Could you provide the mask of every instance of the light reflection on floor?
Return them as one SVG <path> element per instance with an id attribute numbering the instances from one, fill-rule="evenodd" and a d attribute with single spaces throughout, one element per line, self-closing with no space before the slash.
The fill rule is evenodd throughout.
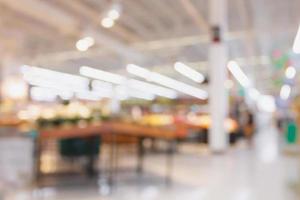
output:
<path id="1" fill-rule="evenodd" d="M 181 154 L 176 157 L 176 165 L 173 177 L 174 181 L 173 186 L 166 186 L 163 181 L 164 166 L 160 164 L 164 160 L 164 156 L 153 156 L 147 159 L 147 171 L 142 177 L 138 178 L 134 172 L 122 173 L 118 175 L 118 182 L 111 195 L 107 195 L 109 192 L 108 188 L 104 186 L 97 188 L 97 184 L 85 184 L 81 186 L 80 183 L 61 188 L 48 188 L 36 189 L 32 192 L 27 190 L 12 193 L 7 199 L 12 200 L 42 199 L 69 200 L 83 199 L 87 200 L 106 199 L 108 200 L 113 199 L 146 199 L 201 199 L 206 200 L 223 199 L 246 200 L 255 199 L 290 200 L 297 199 L 292 187 L 293 181 L 297 180 L 295 172 L 297 172 L 298 164 L 296 159 L 282 156 L 275 160 L 266 162 L 262 161 L 251 151 L 244 149 L 243 151 L 234 149 L 224 155 L 219 155 L 215 156 L 207 155 L 203 156 L 199 155 L 187 155 Z M 292 177 L 289 173 L 293 173 Z"/>
<path id="2" fill-rule="evenodd" d="M 146 160 L 146 172 L 142 177 L 138 177 L 133 170 L 125 171 L 119 173 L 117 178 L 118 182 L 111 193 L 105 182 L 99 180 L 98 184 L 80 183 L 56 188 L 52 187 L 29 190 L 12 191 L 4 200 L 77 200 L 81 199 L 88 200 L 161 200 L 169 199 L 208 200 L 264 200 L 268 199 L 277 200 L 295 200 L 300 198 L 297 194 L 299 177 L 299 161 L 297 156 L 291 156 L 281 153 L 280 144 L 280 139 L 277 132 L 271 125 L 261 127 L 251 149 L 244 143 L 240 143 L 234 147 L 230 148 L 227 153 L 220 155 L 213 155 L 194 146 L 185 146 L 176 157 L 173 178 L 173 184 L 170 186 L 165 185 L 164 181 L 165 169 L 165 157 L 162 155 L 156 155 L 148 156 Z M 132 158 L 124 157 L 120 160 L 120 163 L 130 162 L 134 161 L 134 154 Z"/>

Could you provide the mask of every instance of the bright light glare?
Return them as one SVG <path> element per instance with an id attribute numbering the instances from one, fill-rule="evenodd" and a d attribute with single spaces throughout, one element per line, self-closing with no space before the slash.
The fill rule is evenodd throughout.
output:
<path id="1" fill-rule="evenodd" d="M 137 80 L 131 79 L 128 82 L 128 87 L 131 88 L 142 91 L 146 91 L 160 96 L 172 99 L 174 99 L 177 97 L 177 93 L 173 90 L 159 86 L 145 82 Z"/>
<path id="2" fill-rule="evenodd" d="M 276 110 L 276 106 L 274 97 L 269 95 L 261 95 L 258 100 L 257 103 L 258 108 L 260 111 L 269 112 L 274 112 Z"/>
<path id="3" fill-rule="evenodd" d="M 296 53 L 300 54 L 300 24 L 298 30 L 298 31 L 294 41 L 293 49 L 294 53 Z"/>
<path id="4" fill-rule="evenodd" d="M 248 78 L 244 73 L 240 67 L 237 62 L 233 61 L 229 61 L 228 65 L 227 66 L 229 70 L 232 74 L 243 87 L 246 88 L 250 87 L 251 84 L 249 79 Z"/>
<path id="5" fill-rule="evenodd" d="M 80 69 L 80 74 L 84 76 L 100 80 L 117 84 L 121 84 L 126 81 L 126 78 L 120 75 L 115 74 L 108 72 L 97 69 L 92 68 L 87 66 L 81 66 Z"/>
<path id="6" fill-rule="evenodd" d="M 90 37 L 86 37 L 84 38 L 83 38 L 77 41 L 76 44 L 76 48 L 80 51 L 86 51 L 92 46 L 95 44 L 94 38 Z"/>
<path id="7" fill-rule="evenodd" d="M 286 69 L 285 74 L 288 79 L 293 79 L 295 77 L 296 73 L 296 69 L 294 67 L 290 66 Z"/>
<path id="8" fill-rule="evenodd" d="M 101 25 L 105 28 L 109 28 L 113 27 L 115 23 L 113 19 L 109 17 L 106 17 L 101 20 Z"/>
<path id="9" fill-rule="evenodd" d="M 198 83 L 202 83 L 205 79 L 205 77 L 200 73 L 188 66 L 180 62 L 176 62 L 174 65 L 174 69 L 178 72 L 190 79 Z"/>
<path id="10" fill-rule="evenodd" d="M 208 95 L 206 91 L 200 89 L 178 81 L 168 77 L 155 72 L 152 72 L 148 70 L 133 64 L 128 64 L 127 67 L 127 71 L 130 73 L 143 78 L 149 81 L 151 81 L 173 89 L 191 96 L 201 99 L 207 99 Z"/>
<path id="11" fill-rule="evenodd" d="M 291 87 L 289 85 L 285 84 L 286 85 L 283 85 L 280 91 L 280 95 L 281 99 L 286 100 L 289 98 L 291 91 Z"/>
<path id="12" fill-rule="evenodd" d="M 27 96 L 28 88 L 26 83 L 22 78 L 16 77 L 9 77 L 3 80 L 5 81 L 2 82 L 2 86 L 1 88 L 3 97 L 5 98 L 17 100 L 25 99 Z"/>

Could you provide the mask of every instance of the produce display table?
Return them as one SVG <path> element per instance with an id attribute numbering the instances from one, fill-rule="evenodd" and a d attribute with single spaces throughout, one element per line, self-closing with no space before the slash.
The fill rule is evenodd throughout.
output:
<path id="1" fill-rule="evenodd" d="M 167 157 L 167 171 L 166 180 L 170 181 L 171 174 L 172 170 L 173 156 L 175 149 L 176 142 L 179 137 L 174 127 L 169 128 L 161 127 L 150 127 L 142 125 L 132 123 L 120 122 L 104 122 L 97 125 L 89 125 L 82 127 L 75 126 L 71 127 L 54 128 L 49 130 L 40 130 L 37 139 L 37 147 L 36 156 L 37 158 L 36 175 L 38 179 L 41 175 L 40 164 L 41 166 L 42 142 L 50 139 L 61 140 L 59 139 L 78 138 L 89 138 L 99 136 L 104 136 L 110 138 L 110 146 L 109 167 L 108 171 L 110 184 L 113 184 L 114 178 L 114 173 L 117 166 L 118 155 L 116 149 L 117 146 L 116 137 L 121 135 L 126 136 L 137 138 L 138 156 L 138 160 L 137 171 L 142 173 L 143 167 L 143 161 L 145 153 L 143 141 L 148 138 L 152 138 L 167 141 L 169 145 L 168 150 L 166 153 Z"/>

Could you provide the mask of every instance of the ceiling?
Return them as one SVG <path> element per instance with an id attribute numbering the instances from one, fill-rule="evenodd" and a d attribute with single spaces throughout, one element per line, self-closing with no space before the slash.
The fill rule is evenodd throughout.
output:
<path id="1" fill-rule="evenodd" d="M 125 67 L 127 63 L 135 63 L 189 83 L 194 84 L 174 71 L 172 65 L 177 61 L 181 61 L 206 74 L 209 67 L 207 62 L 209 42 L 208 33 L 208 8 L 209 0 L 122 0 L 118 1 L 100 0 L 74 0 L 70 1 L 64 0 L 0 0 L 0 49 L 2 60 L 8 57 L 18 60 L 19 63 L 30 64 L 72 73 L 78 73 L 78 69 L 81 65 L 85 65 L 119 73 L 125 73 Z M 266 93 L 276 93 L 275 89 L 270 80 L 272 78 L 273 68 L 270 56 L 274 49 L 279 49 L 284 52 L 290 50 L 300 19 L 300 0 L 228 0 L 228 30 L 225 35 L 230 59 L 236 59 L 242 66 L 251 79 L 255 82 L 258 89 Z M 121 17 L 111 29 L 103 28 L 100 23 L 101 19 L 112 5 L 117 2 L 122 6 Z M 86 52 L 78 52 L 74 46 L 77 40 L 87 35 L 94 36 L 96 44 Z"/>

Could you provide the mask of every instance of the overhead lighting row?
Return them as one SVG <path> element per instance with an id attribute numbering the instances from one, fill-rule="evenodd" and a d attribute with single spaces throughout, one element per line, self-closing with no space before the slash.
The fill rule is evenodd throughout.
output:
<path id="1" fill-rule="evenodd" d="M 128 64 L 126 68 L 129 73 L 142 78 L 150 82 L 153 82 L 164 86 L 175 90 L 194 97 L 201 99 L 207 99 L 209 94 L 205 91 L 182 82 L 176 80 L 161 74 L 155 72 L 149 71 L 149 70 L 133 64 Z"/>
<path id="2" fill-rule="evenodd" d="M 152 93 L 156 95 L 172 99 L 174 99 L 177 97 L 177 93 L 175 91 L 156 85 L 137 80 L 133 79 L 127 79 L 126 77 L 116 74 L 97 69 L 92 68 L 87 66 L 83 66 L 81 67 L 80 68 L 79 73 L 84 76 L 95 79 L 108 82 L 119 85 L 127 86 L 130 90 L 138 90 L 142 92 L 143 93 L 147 92 Z"/>
<path id="3" fill-rule="evenodd" d="M 249 79 L 240 67 L 238 63 L 235 61 L 229 61 L 227 67 L 228 69 L 234 77 L 239 83 L 240 85 L 244 87 L 246 91 L 248 96 L 255 102 L 257 107 L 260 111 L 267 112 L 273 112 L 276 110 L 276 106 L 274 97 L 270 95 L 266 95 L 262 94 L 254 87 Z"/>
<path id="4" fill-rule="evenodd" d="M 23 66 L 22 69 L 24 80 L 34 87 L 32 87 L 30 92 L 32 97 L 37 100 L 41 100 L 43 98 L 46 100 L 53 100 L 58 96 L 65 100 L 71 99 L 75 95 L 78 99 L 95 100 L 99 100 L 104 97 L 111 98 L 115 96 L 121 100 L 127 99 L 131 97 L 135 98 L 139 98 L 147 100 L 153 100 L 156 95 L 172 99 L 177 98 L 177 93 L 174 91 L 166 88 L 141 81 L 133 79 L 126 79 L 125 77 L 112 73 L 94 69 L 86 66 L 80 67 L 80 74 L 91 78 L 103 80 L 102 81 L 94 80 L 91 83 L 92 90 L 89 89 L 89 79 L 83 77 L 41 68 L 32 66 Z M 118 84 L 114 87 L 111 83 Z"/>

